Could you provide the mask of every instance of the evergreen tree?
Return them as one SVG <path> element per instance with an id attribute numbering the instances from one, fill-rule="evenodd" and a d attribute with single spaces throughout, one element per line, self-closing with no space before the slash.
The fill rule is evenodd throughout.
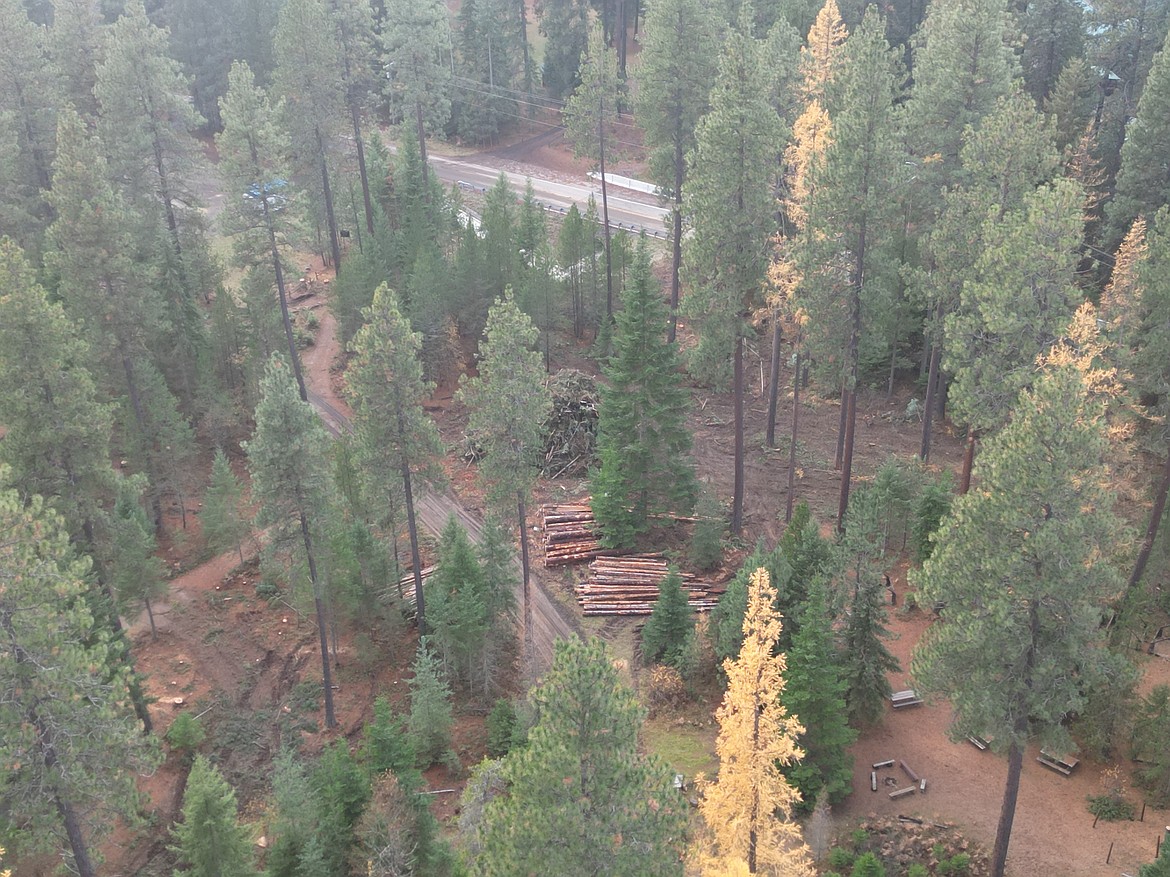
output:
<path id="1" fill-rule="evenodd" d="M 331 165 L 339 132 L 343 124 L 344 82 L 338 74 L 343 68 L 340 47 L 337 42 L 334 22 L 323 0 L 288 0 L 281 11 L 274 37 L 276 68 L 273 75 L 274 91 L 282 98 L 281 117 L 289 134 L 302 183 L 313 194 L 320 193 L 333 267 L 340 271 L 342 263 L 333 189 L 335 170 Z M 271 180 L 260 180 L 261 191 Z"/>
<path id="2" fill-rule="evenodd" d="M 580 81 L 565 105 L 564 118 L 566 133 L 577 156 L 584 156 L 598 163 L 602 197 L 602 218 L 606 274 L 606 320 L 613 320 L 613 271 L 612 240 L 608 209 L 608 187 L 605 168 L 607 143 L 613 140 L 611 129 L 618 122 L 621 82 L 618 76 L 616 57 L 607 47 L 598 23 L 589 30 L 585 53 L 582 57 L 579 72 Z"/>
<path id="3" fill-rule="evenodd" d="M 395 110 L 405 126 L 414 125 L 417 138 L 418 151 L 422 159 L 420 179 L 425 183 L 428 175 L 426 132 L 444 130 L 450 116 L 450 70 L 446 58 L 451 42 L 450 23 L 445 5 L 439 0 L 384 0 L 385 10 L 384 25 L 381 35 L 384 63 L 389 66 L 388 95 Z"/>
<path id="4" fill-rule="evenodd" d="M 748 590 L 748 603 L 743 622 L 743 645 L 737 659 L 724 661 L 729 686 L 716 716 L 721 728 L 715 745 L 721 763 L 717 779 L 704 785 L 700 808 L 716 849 L 716 862 L 746 862 L 748 873 L 774 873 L 798 877 L 813 874 L 808 848 L 804 845 L 798 824 L 790 821 L 795 806 L 799 804 L 800 795 L 785 779 L 781 771 L 804 758 L 795 740 L 805 730 L 788 709 L 784 695 L 786 664 L 785 654 L 774 652 L 780 635 L 781 621 L 774 608 L 776 594 L 764 569 L 753 571 Z"/>
<path id="5" fill-rule="evenodd" d="M 504 294 L 504 290 L 516 283 L 520 275 L 520 260 L 517 236 L 517 220 L 514 195 L 506 175 L 501 172 L 492 188 L 486 193 L 481 224 L 482 239 L 481 250 L 481 263 L 486 282 L 487 301 L 492 302 Z"/>
<path id="6" fill-rule="evenodd" d="M 637 736 L 643 713 L 633 692 L 621 682 L 603 643 L 559 640 L 551 670 L 530 695 L 539 717 L 526 746 L 509 754 L 504 763 L 504 777 L 510 792 L 488 803 L 480 837 L 484 849 L 472 864 L 473 874 L 491 875 L 527 873 L 605 873 L 615 875 L 682 874 L 679 844 L 685 820 L 681 799 L 671 787 L 667 766 L 637 754 Z"/>
<path id="7" fill-rule="evenodd" d="M 259 527 L 269 527 L 273 546 L 286 546 L 297 561 L 307 563 L 316 616 L 322 667 L 326 728 L 332 728 L 335 724 L 325 608 L 326 584 L 318 561 L 319 547 L 323 542 L 323 527 L 332 488 L 327 463 L 328 438 L 313 408 L 299 398 L 296 387 L 286 365 L 275 355 L 269 363 L 261 386 L 262 397 L 255 414 L 256 428 L 253 438 L 244 444 L 252 477 L 253 496 L 260 506 L 256 522 Z"/>
<path id="8" fill-rule="evenodd" d="M 589 5 L 587 0 L 543 0 L 540 16 L 540 31 L 547 39 L 544 52 L 543 75 L 543 84 L 553 100 L 560 100 L 573 91 L 579 83 L 579 65 L 586 48 L 589 24 Z"/>
<path id="9" fill-rule="evenodd" d="M 77 113 L 88 118 L 97 117 L 97 106 L 94 91 L 96 76 L 95 72 L 103 51 L 103 24 L 98 4 L 88 0 L 53 0 L 52 24 L 47 39 L 48 56 L 64 78 L 64 97 Z"/>
<path id="10" fill-rule="evenodd" d="M 652 274 L 645 236 L 640 241 L 628 285 L 623 290 L 621 311 L 617 314 L 612 355 L 603 369 L 607 383 L 602 388 L 597 444 L 600 467 L 592 479 L 593 509 L 608 547 L 628 547 L 651 526 L 651 515 L 689 512 L 697 491 L 689 455 L 691 439 L 685 423 L 688 399 L 686 390 L 678 384 L 679 357 L 675 346 L 663 337 L 663 325 L 667 320 L 667 312 Z"/>
<path id="11" fill-rule="evenodd" d="M 1039 105 L 1051 95 L 1062 71 L 1069 62 L 1083 55 L 1085 7 L 1074 0 L 1030 0 L 1024 7 L 1018 22 L 1024 38 L 1021 62 L 1026 87 Z"/>
<path id="12" fill-rule="evenodd" d="M 1135 120 L 1126 127 L 1124 144 L 1121 149 L 1121 165 L 1117 176 L 1114 200 L 1107 207 L 1112 230 L 1112 240 L 1119 241 L 1138 215 L 1152 216 L 1162 207 L 1170 203 L 1170 173 L 1165 162 L 1165 144 L 1170 137 L 1170 51 L 1163 49 L 1154 58 L 1147 82 L 1137 107 Z"/>
<path id="13" fill-rule="evenodd" d="M 575 202 L 570 207 L 561 227 L 558 243 L 558 261 L 568 288 L 573 318 L 573 328 L 574 338 L 581 339 L 584 335 L 584 327 L 589 320 L 586 312 L 583 279 L 585 261 L 591 253 L 592 240 Z"/>
<path id="14" fill-rule="evenodd" d="M 122 478 L 110 522 L 111 535 L 109 556 L 106 560 L 110 583 L 118 599 L 118 604 L 124 611 L 132 608 L 136 611 L 140 601 L 147 610 L 153 637 L 157 634 L 151 601 L 167 592 L 164 563 L 155 554 L 157 546 L 153 531 L 140 504 L 144 478 Z"/>
<path id="15" fill-rule="evenodd" d="M 275 282 L 288 355 L 303 401 L 308 399 L 293 333 L 284 274 L 284 261 L 289 245 L 289 210 L 279 210 L 275 196 L 269 197 L 268 190 L 287 176 L 286 163 L 291 147 L 278 122 L 278 114 L 263 90 L 257 86 L 253 72 L 246 64 L 238 63 L 231 68 L 227 95 L 219 102 L 224 128 L 215 140 L 221 158 L 220 171 L 228 191 L 255 194 L 254 198 L 231 198 L 225 206 L 224 222 L 226 231 L 234 237 L 235 257 L 240 264 L 255 271 L 263 264 L 270 272 L 252 274 L 245 286 L 269 295 Z M 258 345 L 264 340 L 261 336 L 254 339 Z M 273 351 L 266 350 L 265 362 Z M 264 317 L 268 308 L 258 311 Z"/>
<path id="16" fill-rule="evenodd" d="M 856 417 L 856 396 L 861 377 L 862 360 L 873 355 L 863 349 L 863 342 L 890 336 L 880 328 L 882 317 L 896 316 L 893 244 L 895 240 L 892 185 L 897 177 L 898 154 L 894 137 L 893 101 L 897 93 L 897 61 L 885 40 L 883 20 L 872 10 L 847 42 L 836 81 L 828 88 L 832 133 L 808 208 L 810 237 L 819 243 L 804 251 L 810 260 L 803 268 L 812 341 L 826 359 L 836 359 L 843 367 L 833 378 L 842 385 L 842 415 L 837 457 L 842 471 L 838 509 L 839 527 L 843 526 L 849 498 Z"/>
<path id="17" fill-rule="evenodd" d="M 366 322 L 350 347 L 357 356 L 349 372 L 349 385 L 354 403 L 357 459 L 369 488 L 382 483 L 386 471 L 396 470 L 403 491 L 415 582 L 416 606 L 420 635 L 426 636 L 427 624 L 421 574 L 422 568 L 413 496 L 414 479 L 420 475 L 426 480 L 434 480 L 433 463 L 443 446 L 434 423 L 422 410 L 422 402 L 433 390 L 424 381 L 418 355 L 421 341 L 399 311 L 394 293 L 383 283 L 375 293 L 373 303 L 363 312 Z"/>
<path id="18" fill-rule="evenodd" d="M 847 750 L 857 738 L 858 732 L 849 726 L 846 697 L 847 689 L 833 635 L 832 622 L 823 586 L 816 584 L 800 608 L 801 625 L 788 652 L 785 705 L 805 729 L 795 740 L 805 754 L 800 762 L 787 765 L 782 769 L 786 778 L 801 795 L 800 811 L 809 813 L 823 791 L 830 803 L 838 803 L 852 791 L 853 759 Z"/>
<path id="19" fill-rule="evenodd" d="M 429 583 L 433 599 L 432 614 L 434 632 L 431 641 L 449 676 L 460 679 L 470 687 L 475 677 L 481 655 L 486 646 L 489 620 L 484 592 L 484 577 L 471 542 L 455 517 L 451 515 L 441 535 L 437 568 Z"/>
<path id="20" fill-rule="evenodd" d="M 217 448 L 213 462 L 210 482 L 204 497 L 204 505 L 201 518 L 202 528 L 208 547 L 215 553 L 227 552 L 234 548 L 239 552 L 241 564 L 244 560 L 242 546 L 244 537 L 249 534 L 250 528 L 241 511 L 242 487 L 222 450 Z"/>
<path id="21" fill-rule="evenodd" d="M 183 800 L 183 820 L 171 830 L 177 842 L 175 849 L 185 872 L 198 877 L 253 877 L 258 873 L 253 864 L 252 833 L 249 828 L 238 824 L 235 792 L 215 767 L 204 756 L 197 756 L 188 777 Z"/>
<path id="22" fill-rule="evenodd" d="M 1062 720 L 1083 707 L 1086 687 L 1095 679 L 1106 652 L 1100 623 L 1104 601 L 1121 588 L 1121 578 L 1108 559 L 1122 526 L 1112 513 L 1112 499 L 1101 462 L 1105 448 L 1100 408 L 1088 402 L 1077 370 L 1065 368 L 1044 373 L 1030 390 L 1021 394 L 1011 422 L 989 444 L 981 459 L 979 488 L 959 498 L 937 539 L 935 552 L 913 579 L 924 602 L 944 601 L 943 623 L 932 627 L 913 653 L 914 676 L 925 689 L 949 694 L 955 713 L 952 731 L 959 738 L 971 733 L 993 738 L 997 748 L 1008 752 L 1008 777 L 992 863 L 993 874 L 1003 875 L 1025 747 L 1035 737 L 1061 751 L 1070 744 Z"/>
<path id="23" fill-rule="evenodd" d="M 1055 131 L 1057 148 L 1062 151 L 1073 147 L 1082 136 L 1093 116 L 1096 102 L 1097 80 L 1092 70 L 1083 57 L 1074 57 L 1066 63 L 1052 87 L 1043 105 Z"/>
<path id="24" fill-rule="evenodd" d="M 668 341 L 675 341 L 682 257 L 683 213 L 683 190 L 687 169 L 686 157 L 695 145 L 695 129 L 708 107 L 709 85 L 716 77 L 717 45 L 722 25 L 715 10 L 702 0 L 661 0 L 649 6 L 641 39 L 641 62 L 636 103 L 637 118 L 645 133 L 651 176 L 662 194 L 673 202 L 671 218 L 672 252 Z"/>
<path id="25" fill-rule="evenodd" d="M 0 490 L 0 531 L 5 534 L 0 553 L 0 689 L 7 693 L 0 701 L 0 759 L 7 766 L 3 782 L 9 824 L 21 845 L 18 854 L 61 849 L 70 867 L 82 877 L 93 877 L 97 873 L 94 852 L 103 835 L 121 819 L 133 822 L 137 812 L 136 772 L 149 772 L 155 764 L 154 738 L 141 735 L 127 710 L 129 670 L 112 665 L 113 644 L 107 631 L 96 627 L 85 597 L 89 563 L 76 557 L 60 517 L 45 508 L 40 497 L 21 498 L 13 489 Z M 0 483 L 8 484 L 7 470 L 0 470 Z"/>
<path id="26" fill-rule="evenodd" d="M 767 550 L 762 540 L 756 546 L 754 552 L 746 558 L 736 575 L 728 584 L 725 592 L 712 612 L 710 620 L 715 655 L 720 661 L 733 660 L 738 656 L 742 645 L 744 620 L 747 609 L 752 574 L 758 569 L 764 569 L 769 575 L 770 587 L 777 593 L 787 588 L 792 572 L 786 559 L 777 549 Z"/>
<path id="27" fill-rule="evenodd" d="M 345 104 L 349 114 L 361 187 L 366 230 L 372 238 L 375 234 L 375 213 L 366 158 L 362 122 L 363 111 L 370 98 L 376 79 L 376 39 L 374 13 L 369 0 L 330 0 L 330 10 L 336 29 L 337 42 L 340 50 L 345 89 Z"/>
<path id="28" fill-rule="evenodd" d="M 451 731 L 453 723 L 449 685 L 437 658 L 432 652 L 427 640 L 422 640 L 411 668 L 413 675 L 409 683 L 411 692 L 410 701 L 409 731 L 412 748 L 421 766 L 426 767 L 440 760 L 455 758 L 451 748 Z"/>
<path id="29" fill-rule="evenodd" d="M 711 96 L 711 111 L 701 120 L 684 195 L 689 215 L 693 216 L 693 233 L 688 239 L 683 261 L 695 287 L 684 303 L 684 310 L 694 318 L 700 339 L 696 362 L 706 374 L 725 382 L 729 357 L 732 363 L 735 432 L 734 485 L 730 529 L 736 536 L 742 528 L 745 484 L 743 344 L 749 317 L 757 305 L 768 262 L 775 207 L 772 187 L 777 157 L 782 150 L 783 128 L 769 102 L 760 49 L 748 32 L 750 24 L 743 20 L 727 39 L 721 56 L 719 74 Z"/>
<path id="30" fill-rule="evenodd" d="M 507 0 L 470 0 L 461 4 L 458 15 L 458 62 L 459 78 L 453 81 L 457 96 L 452 107 L 456 131 L 463 140 L 481 144 L 493 143 L 504 132 L 515 125 L 520 107 L 512 93 L 523 77 L 523 63 L 517 42 L 513 4 Z"/>
<path id="31" fill-rule="evenodd" d="M 660 663 L 679 668 L 688 637 L 693 632 L 694 622 L 688 602 L 688 596 L 682 587 L 682 580 L 676 570 L 671 569 L 664 580 L 659 585 L 659 595 L 653 610 L 642 631 L 642 658 L 647 665 Z"/>
<path id="32" fill-rule="evenodd" d="M 544 382 L 540 355 L 531 349 L 537 338 L 537 330 L 519 309 L 509 291 L 490 309 L 484 338 L 480 346 L 479 375 L 465 383 L 458 393 L 469 409 L 469 437 L 483 448 L 479 469 L 491 501 L 498 509 L 515 508 L 520 537 L 525 647 L 526 660 L 530 661 L 532 640 L 527 516 L 526 509 L 543 442 L 542 429 L 551 408 L 551 398 Z"/>

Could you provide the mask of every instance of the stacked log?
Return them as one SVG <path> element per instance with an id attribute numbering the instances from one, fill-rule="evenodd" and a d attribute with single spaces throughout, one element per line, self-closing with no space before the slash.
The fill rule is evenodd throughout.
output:
<path id="1" fill-rule="evenodd" d="M 668 573 L 668 563 L 661 554 L 642 554 L 626 556 L 600 556 L 591 562 L 589 579 L 574 589 L 585 616 L 642 616 L 651 614 L 658 598 L 660 585 Z M 717 602 L 720 591 L 714 584 L 697 581 L 693 575 L 681 572 L 682 588 L 688 595 L 688 604 L 695 611 L 709 611 Z"/>
<path id="2" fill-rule="evenodd" d="M 415 587 L 414 572 L 410 571 L 399 581 L 399 589 L 402 594 L 404 609 L 409 615 L 413 615 L 416 610 Z M 426 581 L 436 572 L 436 565 L 422 568 L 421 576 L 425 587 Z"/>
<path id="3" fill-rule="evenodd" d="M 600 553 L 601 549 L 591 508 L 586 504 L 551 505 L 542 507 L 543 520 L 543 543 L 546 567 L 555 567 L 590 559 Z"/>

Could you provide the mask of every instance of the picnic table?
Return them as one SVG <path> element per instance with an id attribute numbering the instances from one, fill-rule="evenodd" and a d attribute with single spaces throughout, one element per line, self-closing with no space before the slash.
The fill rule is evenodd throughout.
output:
<path id="1" fill-rule="evenodd" d="M 1066 755 L 1057 755 L 1042 749 L 1037 759 L 1039 763 L 1065 776 L 1069 776 L 1079 763 L 1078 759 L 1074 757 Z"/>

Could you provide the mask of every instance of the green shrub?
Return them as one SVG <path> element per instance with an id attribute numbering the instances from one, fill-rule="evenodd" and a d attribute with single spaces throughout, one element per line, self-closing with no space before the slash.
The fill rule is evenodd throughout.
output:
<path id="1" fill-rule="evenodd" d="M 863 829 L 857 829 L 850 834 L 851 841 L 854 848 L 857 849 L 863 846 L 869 840 L 869 833 Z"/>
<path id="2" fill-rule="evenodd" d="M 692 564 L 701 571 L 710 571 L 715 569 L 722 563 L 723 549 L 722 541 L 727 525 L 727 510 L 719 500 L 705 489 L 698 499 L 695 511 L 697 519 L 694 528 L 689 554 Z"/>
<path id="3" fill-rule="evenodd" d="M 1135 808 L 1132 803 L 1119 795 L 1109 793 L 1100 795 L 1091 795 L 1087 797 L 1089 812 L 1101 819 L 1108 821 L 1132 821 L 1135 817 Z"/>
<path id="4" fill-rule="evenodd" d="M 258 597 L 267 601 L 271 601 L 279 595 L 280 591 L 279 586 L 273 581 L 264 577 L 256 584 L 255 591 Z"/>
<path id="5" fill-rule="evenodd" d="M 885 877 L 886 873 L 885 868 L 880 859 L 873 852 L 867 852 L 856 859 L 851 873 L 851 877 Z"/>
<path id="6" fill-rule="evenodd" d="M 906 877 L 929 877 L 929 872 L 926 866 L 920 863 L 912 863 L 909 867 L 906 873 Z"/>
<path id="7" fill-rule="evenodd" d="M 840 846 L 831 848 L 828 854 L 827 860 L 830 867 L 836 869 L 846 869 L 852 866 L 856 858 L 853 852 Z"/>
<path id="8" fill-rule="evenodd" d="M 920 564 L 930 557 L 934 547 L 932 538 L 938 529 L 943 518 L 949 513 L 953 496 L 953 486 L 950 472 L 944 474 L 936 481 L 927 483 L 922 489 L 915 504 L 911 529 L 911 545 L 915 560 Z"/>
<path id="9" fill-rule="evenodd" d="M 166 740 L 173 749 L 183 753 L 187 758 L 191 758 L 195 750 L 206 740 L 206 732 L 198 718 L 189 713 L 183 712 L 175 719 L 166 733 Z"/>

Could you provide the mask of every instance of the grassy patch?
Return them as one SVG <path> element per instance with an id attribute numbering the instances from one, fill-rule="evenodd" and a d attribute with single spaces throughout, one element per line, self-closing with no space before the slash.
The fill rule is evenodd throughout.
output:
<path id="1" fill-rule="evenodd" d="M 696 727 L 690 724 L 677 725 L 677 719 L 667 718 L 658 718 L 645 721 L 642 728 L 642 743 L 646 751 L 659 756 L 675 770 L 690 779 L 700 772 L 710 777 L 717 773 L 718 761 L 714 753 L 716 732 L 716 727 Z"/>

